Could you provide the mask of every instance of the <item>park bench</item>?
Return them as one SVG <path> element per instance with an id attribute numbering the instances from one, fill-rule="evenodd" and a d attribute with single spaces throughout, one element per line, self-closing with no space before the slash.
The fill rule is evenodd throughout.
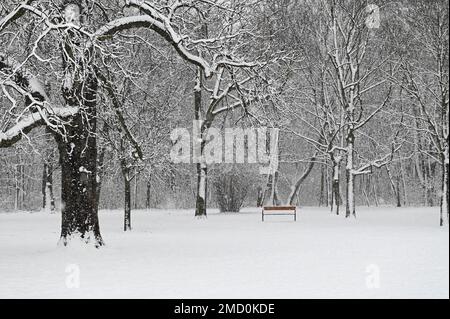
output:
<path id="1" fill-rule="evenodd" d="M 294 206 L 264 206 L 262 210 L 262 219 L 263 223 L 265 220 L 265 216 L 271 216 L 269 215 L 276 216 L 294 216 L 294 221 L 297 221 L 297 208 Z"/>

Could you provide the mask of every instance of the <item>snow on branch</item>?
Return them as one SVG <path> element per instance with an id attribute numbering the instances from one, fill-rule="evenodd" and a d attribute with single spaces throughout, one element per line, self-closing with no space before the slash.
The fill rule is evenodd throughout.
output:
<path id="1" fill-rule="evenodd" d="M 9 77 L 11 81 L 15 82 L 18 86 L 27 92 L 35 99 L 41 102 L 48 99 L 43 85 L 41 81 L 36 77 L 21 64 L 5 54 L 0 51 L 0 72 L 4 74 Z"/>
<path id="2" fill-rule="evenodd" d="M 179 55 L 187 61 L 199 67 L 204 71 L 204 75 L 209 79 L 221 66 L 242 67 L 252 68 L 258 64 L 237 60 L 232 57 L 221 54 L 215 54 L 211 62 L 208 61 L 194 48 L 202 43 L 212 43 L 228 39 L 223 37 L 207 39 L 203 39 L 198 42 L 189 39 L 189 36 L 180 34 L 177 30 L 178 29 L 173 21 L 173 16 L 176 9 L 185 5 L 193 6 L 192 1 L 177 1 L 176 6 L 172 7 L 165 13 L 159 8 L 152 3 L 140 0 L 126 0 L 126 6 L 139 8 L 144 14 L 140 15 L 121 18 L 112 21 L 103 26 L 94 33 L 93 37 L 100 40 L 105 39 L 121 31 L 135 28 L 144 27 L 152 29 L 160 35 L 175 48 Z"/>
<path id="3" fill-rule="evenodd" d="M 21 120 L 17 121 L 15 125 L 4 132 L 0 132 L 0 148 L 4 148 L 9 147 L 21 140 L 22 136 L 28 133 L 33 129 L 44 124 L 48 121 L 52 121 L 52 119 L 57 118 L 57 119 L 66 118 L 74 115 L 78 113 L 79 108 L 75 107 L 66 107 L 62 108 L 54 108 L 50 110 L 40 111 L 35 112 L 27 116 L 21 118 Z"/>
<path id="4" fill-rule="evenodd" d="M 351 173 L 354 175 L 364 175 L 371 174 L 373 170 L 373 168 L 381 168 L 391 163 L 395 153 L 399 151 L 402 147 L 402 145 L 395 147 L 393 146 L 391 152 L 383 157 L 369 162 L 363 165 L 357 169 L 352 169 Z"/>
<path id="5" fill-rule="evenodd" d="M 0 32 L 4 29 L 10 24 L 19 18 L 23 15 L 24 15 L 27 10 L 26 7 L 31 4 L 34 0 L 27 0 L 25 1 L 24 1 L 20 4 L 13 10 L 0 20 Z"/>
<path id="6" fill-rule="evenodd" d="M 0 52 L 0 73 L 4 78 L 0 83 L 4 92 L 8 93 L 7 88 L 14 90 L 26 99 L 26 110 L 21 113 L 17 118 L 14 125 L 5 131 L 0 132 L 0 148 L 4 148 L 9 147 L 21 140 L 22 136 L 28 133 L 33 129 L 42 125 L 46 125 L 51 129 L 55 131 L 59 131 L 63 119 L 74 115 L 79 112 L 79 107 L 52 108 L 48 102 L 48 97 L 41 81 L 28 70 L 22 64 Z M 13 99 L 10 94 L 6 94 L 9 100 Z M 28 112 L 28 115 L 22 115 Z"/>

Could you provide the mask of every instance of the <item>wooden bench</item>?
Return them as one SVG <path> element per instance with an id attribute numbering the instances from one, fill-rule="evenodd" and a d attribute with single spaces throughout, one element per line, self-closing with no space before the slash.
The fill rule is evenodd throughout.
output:
<path id="1" fill-rule="evenodd" d="M 264 206 L 262 210 L 262 219 L 263 223 L 265 220 L 265 216 L 270 216 L 268 215 L 277 216 L 294 216 L 294 221 L 297 221 L 297 208 L 294 206 Z"/>

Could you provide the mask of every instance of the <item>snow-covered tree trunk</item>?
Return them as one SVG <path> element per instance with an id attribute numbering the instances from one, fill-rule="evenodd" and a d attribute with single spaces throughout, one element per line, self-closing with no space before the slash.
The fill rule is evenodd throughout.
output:
<path id="1" fill-rule="evenodd" d="M 355 185 L 354 164 L 354 147 L 355 139 L 353 130 L 350 128 L 347 134 L 347 144 L 346 161 L 347 159 L 346 166 L 346 216 L 347 218 L 351 216 L 356 216 L 355 203 L 355 193 L 354 189 Z"/>
<path id="2" fill-rule="evenodd" d="M 447 215 L 446 218 L 447 218 L 447 222 L 449 222 L 449 185 L 448 187 L 449 181 L 449 148 L 450 147 L 446 146 L 442 161 L 442 170 L 443 174 L 442 181 L 441 197 L 440 218 L 440 225 L 444 227 L 445 221 L 445 215 Z"/>
<path id="3" fill-rule="evenodd" d="M 50 163 L 44 163 L 43 169 L 42 184 L 42 198 L 43 202 L 42 206 L 43 210 L 51 213 L 55 213 L 55 203 L 53 189 L 53 165 Z"/>
<path id="4" fill-rule="evenodd" d="M 80 43 L 76 40 L 79 34 L 73 33 L 67 33 L 67 40 L 62 45 L 63 68 L 65 72 L 65 80 L 62 86 L 62 93 L 67 106 L 80 108 L 80 112 L 68 119 L 68 123 L 64 125 L 64 135 L 55 134 L 58 145 L 62 175 L 62 226 L 60 242 L 66 246 L 73 237 L 79 238 L 86 243 L 94 244 L 97 248 L 104 244 L 100 234 L 98 215 L 98 189 L 97 180 L 98 176 L 97 167 L 98 163 L 97 134 L 97 94 L 98 84 L 90 57 L 92 53 L 90 50 L 85 51 L 80 47 Z M 73 1 L 66 4 L 64 14 L 66 21 L 81 26 L 81 1 Z"/>

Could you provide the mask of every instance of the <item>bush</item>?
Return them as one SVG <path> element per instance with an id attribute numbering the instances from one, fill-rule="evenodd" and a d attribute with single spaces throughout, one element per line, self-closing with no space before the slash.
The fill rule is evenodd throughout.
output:
<path id="1" fill-rule="evenodd" d="M 214 180 L 213 185 L 215 193 L 217 203 L 221 212 L 232 212 L 236 213 L 239 212 L 243 205 L 248 193 L 251 186 L 249 180 L 240 172 L 235 169 L 219 174 Z"/>

